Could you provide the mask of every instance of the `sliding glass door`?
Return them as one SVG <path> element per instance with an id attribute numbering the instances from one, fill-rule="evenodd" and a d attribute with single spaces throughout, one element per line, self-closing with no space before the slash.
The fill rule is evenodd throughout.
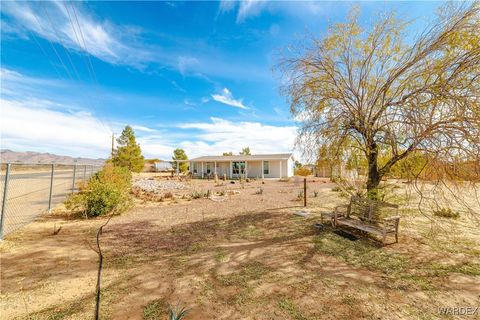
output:
<path id="1" fill-rule="evenodd" d="M 232 164 L 232 172 L 233 176 L 237 176 L 237 177 L 241 175 L 245 174 L 245 162 L 243 161 L 233 161 Z"/>

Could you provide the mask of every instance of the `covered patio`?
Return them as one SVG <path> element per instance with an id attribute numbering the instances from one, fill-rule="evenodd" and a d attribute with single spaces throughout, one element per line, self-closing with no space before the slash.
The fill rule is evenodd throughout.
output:
<path id="1" fill-rule="evenodd" d="M 219 177 L 225 177 L 229 179 L 237 179 L 241 177 L 256 178 L 283 178 L 293 175 L 293 163 L 291 154 L 270 154 L 266 155 L 250 155 L 246 156 L 242 155 L 230 156 L 208 156 L 191 159 L 189 169 L 193 177 L 204 178 L 216 175 Z"/>

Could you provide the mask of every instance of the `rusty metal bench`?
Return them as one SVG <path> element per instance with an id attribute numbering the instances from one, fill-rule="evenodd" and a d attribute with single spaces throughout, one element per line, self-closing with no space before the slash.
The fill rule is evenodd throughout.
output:
<path id="1" fill-rule="evenodd" d="M 336 207 L 333 213 L 332 220 L 333 227 L 346 226 L 381 236 L 383 245 L 386 244 L 387 235 L 394 235 L 396 244 L 398 241 L 398 233 L 400 217 L 398 215 L 398 205 L 379 201 L 375 201 L 370 199 L 356 196 L 352 196 L 349 204 Z M 386 216 L 389 210 L 393 215 Z"/>

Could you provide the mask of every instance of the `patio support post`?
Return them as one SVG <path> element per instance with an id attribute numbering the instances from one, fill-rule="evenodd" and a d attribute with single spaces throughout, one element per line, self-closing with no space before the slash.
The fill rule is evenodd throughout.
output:
<path id="1" fill-rule="evenodd" d="M 230 169 L 229 171 L 230 177 L 231 180 L 233 178 L 233 174 L 232 161 L 230 161 L 230 168 L 229 166 Z"/>
<path id="2" fill-rule="evenodd" d="M 245 175 L 245 179 L 248 178 L 248 161 L 245 161 L 245 173 L 244 171 Z"/>
<path id="3" fill-rule="evenodd" d="M 202 170 L 202 174 L 201 175 L 203 180 L 204 176 L 204 163 L 202 160 L 202 165 L 201 166 Z"/>
<path id="4" fill-rule="evenodd" d="M 264 165 L 265 161 L 262 161 L 261 164 L 262 180 L 264 179 Z"/>
<path id="5" fill-rule="evenodd" d="M 282 160 L 279 161 L 280 165 L 280 179 L 282 179 Z"/>

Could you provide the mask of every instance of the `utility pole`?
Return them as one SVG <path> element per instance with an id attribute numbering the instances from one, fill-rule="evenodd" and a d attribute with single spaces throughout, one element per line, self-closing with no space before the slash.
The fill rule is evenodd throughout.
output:
<path id="1" fill-rule="evenodd" d="M 112 133 L 111 148 L 111 155 L 113 159 L 114 153 L 114 133 Z"/>

